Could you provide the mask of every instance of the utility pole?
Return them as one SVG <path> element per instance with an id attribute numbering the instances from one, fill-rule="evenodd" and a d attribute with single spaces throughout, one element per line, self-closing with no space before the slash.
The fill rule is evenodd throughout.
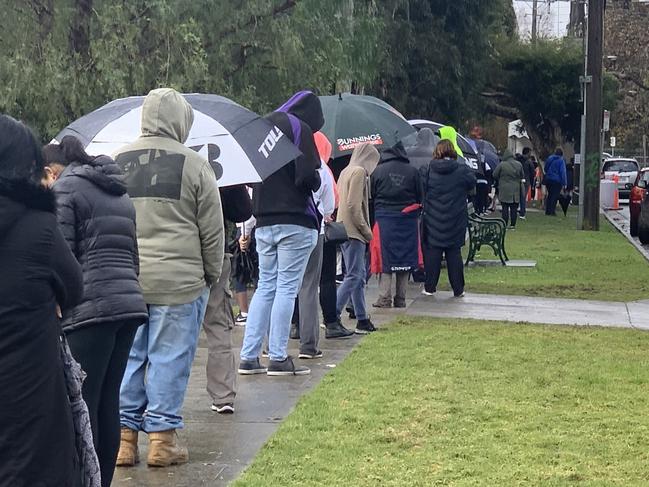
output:
<path id="1" fill-rule="evenodd" d="M 586 96 L 585 141 L 585 153 L 582 153 L 582 161 L 583 191 L 580 195 L 580 202 L 583 198 L 583 218 L 581 222 L 581 230 L 599 231 L 599 203 L 601 160 L 602 123 L 603 119 L 602 94 L 603 30 L 605 0 L 589 0 L 588 4 L 587 35 L 587 72 L 584 80 Z"/>
<path id="2" fill-rule="evenodd" d="M 531 41 L 534 45 L 537 41 L 538 32 L 537 31 L 538 9 L 538 0 L 533 0 L 532 8 L 532 12 Z"/>

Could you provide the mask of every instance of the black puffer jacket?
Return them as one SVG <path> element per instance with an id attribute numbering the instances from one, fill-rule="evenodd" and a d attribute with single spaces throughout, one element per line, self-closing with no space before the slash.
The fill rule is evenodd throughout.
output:
<path id="1" fill-rule="evenodd" d="M 67 331 L 100 323 L 141 319 L 143 324 L 149 317 L 138 280 L 139 264 L 135 220 L 135 210 L 126 192 L 126 187 L 119 168 L 109 157 L 102 156 L 94 160 L 94 165 L 69 164 L 53 187 L 59 206 L 57 216 L 63 235 L 82 267 L 84 280 L 84 297 L 82 303 L 64 313 L 63 327 Z"/>
<path id="2" fill-rule="evenodd" d="M 410 164 L 407 154 L 401 143 L 381 153 L 381 160 L 371 176 L 371 194 L 374 204 L 374 208 L 395 211 L 401 211 L 408 206 L 422 202 L 422 188 L 418 170 Z"/>
<path id="3" fill-rule="evenodd" d="M 423 236 L 423 244 L 430 247 L 451 248 L 458 248 L 464 245 L 466 231 L 468 223 L 467 204 L 467 194 L 475 188 L 476 180 L 475 173 L 467 165 L 456 160 L 445 159 L 431 161 L 428 166 L 421 168 L 421 176 L 424 189 Z"/>

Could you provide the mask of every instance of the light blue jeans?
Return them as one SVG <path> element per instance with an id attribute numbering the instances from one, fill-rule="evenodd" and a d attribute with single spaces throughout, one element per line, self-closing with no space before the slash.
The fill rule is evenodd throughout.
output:
<path id="1" fill-rule="evenodd" d="M 252 299 L 249 309 L 242 348 L 240 356 L 242 360 L 254 360 L 259 357 L 263 341 L 268 333 L 269 339 L 269 358 L 274 361 L 281 361 L 286 358 L 290 327 L 296 298 L 302 282 L 309 257 L 318 240 L 318 231 L 289 223 L 270 226 L 257 228 L 255 233 L 257 250 L 259 257 L 259 280 L 257 289 Z"/>
<path id="2" fill-rule="evenodd" d="M 200 329 L 205 313 L 210 290 L 206 288 L 200 297 L 188 304 L 169 306 L 149 305 L 149 323 L 138 328 L 130 353 L 120 392 L 120 421 L 122 426 L 136 431 L 155 432 L 184 428 L 181 412 L 192 365 L 196 351 Z"/>
<path id="3" fill-rule="evenodd" d="M 340 318 L 342 311 L 348 303 L 351 300 L 357 320 L 366 320 L 367 316 L 364 291 L 367 274 L 366 261 L 365 257 L 367 244 L 356 239 L 351 238 L 346 242 L 341 245 L 346 272 L 343 282 L 339 287 L 337 293 L 337 316 Z"/>

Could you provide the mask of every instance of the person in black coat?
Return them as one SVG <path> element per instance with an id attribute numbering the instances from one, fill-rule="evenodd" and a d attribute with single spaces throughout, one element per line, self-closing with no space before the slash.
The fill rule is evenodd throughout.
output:
<path id="1" fill-rule="evenodd" d="M 104 156 L 94 158 L 85 153 L 82 145 L 75 137 L 65 136 L 59 145 L 50 144 L 43 149 L 47 173 L 58 202 L 58 222 L 68 244 L 82 268 L 84 279 L 84 298 L 80 304 L 64 312 L 62 325 L 73 354 L 87 374 L 83 387 L 83 396 L 88 406 L 96 451 L 99 459 L 103 486 L 108 487 L 111 483 L 120 441 L 119 390 L 137 328 L 148 320 L 148 313 L 138 280 L 139 266 L 135 222 L 135 209 L 127 194 L 121 171 L 111 158 Z"/>
<path id="2" fill-rule="evenodd" d="M 60 328 L 57 316 L 57 305 L 65 312 L 81 301 L 83 289 L 81 269 L 64 240 L 56 222 L 55 198 L 51 191 L 39 185 L 44 170 L 40 147 L 27 127 L 6 115 L 0 116 L 0 242 L 0 346 L 0 487 L 76 487 L 79 473 L 73 422 L 60 353 Z"/>
<path id="3" fill-rule="evenodd" d="M 422 230 L 422 247 L 426 272 L 426 279 L 423 294 L 428 295 L 434 294 L 440 277 L 442 257 L 446 258 L 449 280 L 455 296 L 460 297 L 464 295 L 464 278 L 461 248 L 464 244 L 468 221 L 467 194 L 475 188 L 476 180 L 474 172 L 466 165 L 457 161 L 457 154 L 448 140 L 442 140 L 436 148 L 433 161 L 421 170 L 422 183 L 424 187 L 424 206 Z"/>

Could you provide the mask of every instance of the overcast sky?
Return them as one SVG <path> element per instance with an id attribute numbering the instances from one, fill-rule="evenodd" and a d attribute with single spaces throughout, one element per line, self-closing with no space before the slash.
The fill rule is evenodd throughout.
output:
<path id="1" fill-rule="evenodd" d="M 538 28 L 539 36 L 544 37 L 561 37 L 566 35 L 570 14 L 570 1 L 562 1 L 538 0 Z M 531 33 L 532 13 L 532 0 L 513 0 L 518 22 L 519 30 L 522 38 L 529 38 Z"/>

